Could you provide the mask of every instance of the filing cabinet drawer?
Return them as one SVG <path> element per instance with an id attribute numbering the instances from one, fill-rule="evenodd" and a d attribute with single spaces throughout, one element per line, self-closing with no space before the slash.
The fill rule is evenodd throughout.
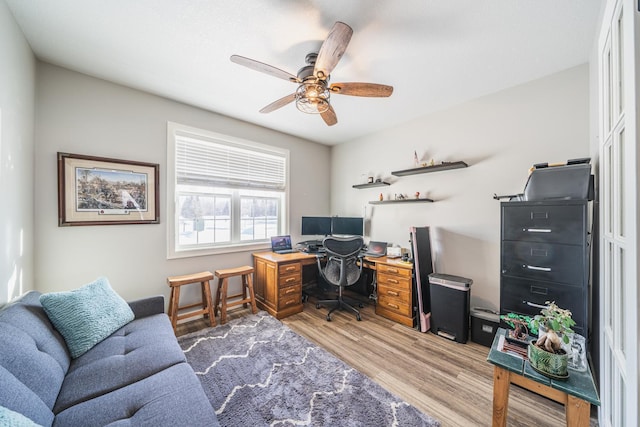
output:
<path id="1" fill-rule="evenodd" d="M 302 277 L 300 273 L 293 273 L 295 274 L 282 275 L 279 279 L 279 287 L 282 288 L 289 287 L 297 285 L 301 285 L 302 279 Z"/>
<path id="2" fill-rule="evenodd" d="M 377 273 L 378 275 L 383 274 L 392 275 L 411 279 L 412 271 L 408 268 L 404 268 L 388 264 L 379 263 L 376 267 Z"/>
<path id="3" fill-rule="evenodd" d="M 515 312 L 533 316 L 540 313 L 541 308 L 545 306 L 547 301 L 555 301 L 558 306 L 568 309 L 572 312 L 572 317 L 579 327 L 586 328 L 586 289 L 578 286 L 559 286 L 555 283 L 531 280 L 509 278 L 503 277 L 501 285 L 501 309 L 502 313 Z"/>
<path id="4" fill-rule="evenodd" d="M 524 242 L 502 241 L 502 274 L 538 280 L 558 282 L 576 285 L 582 285 L 585 280 L 584 274 L 586 261 L 582 247 L 570 245 Z"/>
<path id="5" fill-rule="evenodd" d="M 411 276 L 407 277 L 382 273 L 378 269 L 377 276 L 377 282 L 379 287 L 384 286 L 391 287 L 397 290 L 403 290 L 408 292 L 411 288 Z"/>
<path id="6" fill-rule="evenodd" d="M 515 204 L 510 206 L 507 202 L 502 204 L 502 236 L 503 240 L 529 241 L 540 242 L 573 244 L 582 245 L 586 240 L 586 210 L 584 204 L 557 206 L 545 204 Z"/>
<path id="7" fill-rule="evenodd" d="M 294 273 L 301 273 L 302 268 L 300 262 L 295 262 L 297 263 L 293 263 L 283 264 L 278 266 L 278 270 L 280 275 L 286 275 Z"/>

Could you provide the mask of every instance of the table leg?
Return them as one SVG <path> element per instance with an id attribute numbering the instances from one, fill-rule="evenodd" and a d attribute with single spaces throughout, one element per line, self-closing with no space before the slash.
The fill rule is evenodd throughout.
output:
<path id="1" fill-rule="evenodd" d="M 507 415 L 510 380 L 510 374 L 508 370 L 495 366 L 494 370 L 493 403 L 492 427 L 506 427 L 507 423 Z"/>
<path id="2" fill-rule="evenodd" d="M 566 405 L 565 403 L 566 423 L 567 427 L 589 426 L 590 422 L 590 403 L 571 395 L 568 395 Z"/>

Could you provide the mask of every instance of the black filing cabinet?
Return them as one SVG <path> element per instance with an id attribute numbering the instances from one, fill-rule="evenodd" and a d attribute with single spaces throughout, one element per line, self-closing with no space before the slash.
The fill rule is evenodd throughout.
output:
<path id="1" fill-rule="evenodd" d="M 511 312 L 529 315 L 538 314 L 547 301 L 555 301 L 558 306 L 571 310 L 576 325 L 573 329 L 578 333 L 587 337 L 590 329 L 591 293 L 590 280 L 590 219 L 588 214 L 589 202 L 585 200 L 565 200 L 550 202 L 501 202 L 501 264 L 500 309 L 502 314 Z"/>

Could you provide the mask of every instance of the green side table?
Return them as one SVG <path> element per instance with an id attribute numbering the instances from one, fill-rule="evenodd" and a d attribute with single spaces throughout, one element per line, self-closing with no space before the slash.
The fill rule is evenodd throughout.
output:
<path id="1" fill-rule="evenodd" d="M 509 384 L 514 384 L 565 405 L 566 421 L 566 426 L 589 426 L 590 418 L 590 404 L 599 406 L 600 402 L 591 371 L 589 367 L 583 372 L 569 369 L 569 378 L 565 380 L 551 379 L 536 372 L 529 363 L 522 358 L 502 351 L 498 349 L 499 345 L 506 333 L 505 329 L 499 328 L 496 334 L 490 351 L 487 360 L 494 365 L 493 411 L 492 422 L 493 427 L 506 427 L 509 392 Z"/>

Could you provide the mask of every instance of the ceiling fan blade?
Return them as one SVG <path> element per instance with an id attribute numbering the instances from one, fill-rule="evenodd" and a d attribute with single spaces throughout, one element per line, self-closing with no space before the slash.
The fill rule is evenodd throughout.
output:
<path id="1" fill-rule="evenodd" d="M 394 87 L 380 84 L 368 83 L 351 82 L 347 83 L 337 83 L 331 84 L 329 88 L 333 94 L 337 94 L 366 97 L 388 97 L 393 93 L 393 88 Z"/>
<path id="2" fill-rule="evenodd" d="M 326 39 L 323 43 L 319 51 L 315 64 L 314 71 L 314 75 L 321 79 L 326 79 L 335 67 L 343 55 L 352 36 L 353 32 L 352 28 L 343 22 L 338 21 L 334 25 Z"/>
<path id="3" fill-rule="evenodd" d="M 266 106 L 260 110 L 258 111 L 261 113 L 269 113 L 282 107 L 294 101 L 295 99 L 295 93 L 291 94 L 277 100 Z"/>
<path id="4" fill-rule="evenodd" d="M 337 117 L 335 112 L 332 106 L 330 105 L 329 104 L 329 108 L 324 112 L 320 114 L 323 119 L 328 126 L 332 126 L 336 124 L 337 122 Z"/>
<path id="5" fill-rule="evenodd" d="M 300 81 L 297 77 L 292 74 L 278 68 L 272 66 L 252 59 L 237 55 L 232 55 L 230 58 L 231 61 L 238 64 L 269 75 L 293 82 L 299 83 Z"/>

